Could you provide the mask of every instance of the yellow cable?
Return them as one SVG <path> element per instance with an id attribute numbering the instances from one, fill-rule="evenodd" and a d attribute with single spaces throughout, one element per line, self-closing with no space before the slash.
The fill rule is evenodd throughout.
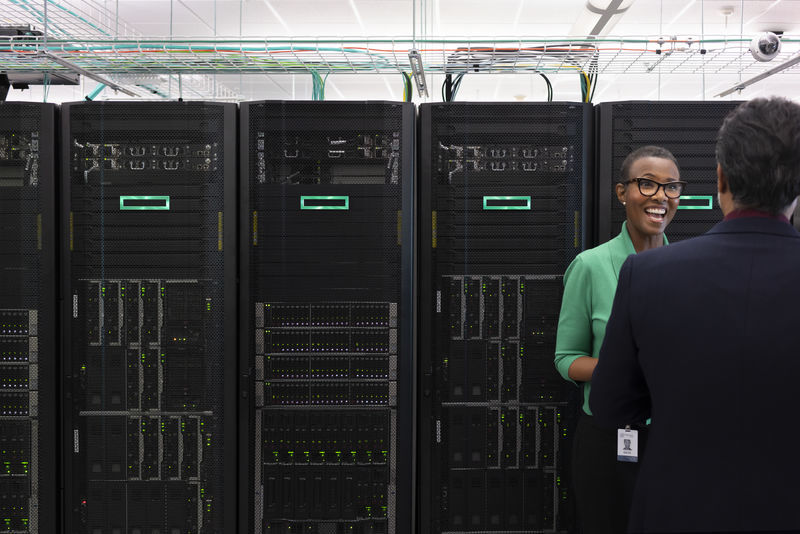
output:
<path id="1" fill-rule="evenodd" d="M 591 87 L 591 83 L 590 83 L 588 75 L 582 70 L 580 70 L 580 73 L 583 77 L 585 81 L 586 85 L 586 89 L 584 99 L 583 101 L 587 103 L 589 102 L 589 98 Z"/>

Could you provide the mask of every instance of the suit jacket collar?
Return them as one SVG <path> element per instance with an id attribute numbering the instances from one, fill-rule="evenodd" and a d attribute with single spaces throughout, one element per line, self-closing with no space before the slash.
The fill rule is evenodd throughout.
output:
<path id="1" fill-rule="evenodd" d="M 800 233 L 792 226 L 778 219 L 761 217 L 742 217 L 721 221 L 706 233 L 709 234 L 736 233 L 758 233 L 779 235 L 787 237 L 793 237 L 800 238 Z"/>

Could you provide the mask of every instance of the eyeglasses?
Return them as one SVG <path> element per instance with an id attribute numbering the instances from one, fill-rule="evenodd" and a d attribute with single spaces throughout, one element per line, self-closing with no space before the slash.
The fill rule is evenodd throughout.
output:
<path id="1" fill-rule="evenodd" d="M 676 181 L 664 183 L 659 183 L 649 179 L 640 177 L 631 179 L 623 183 L 636 182 L 640 193 L 644 196 L 650 197 L 656 195 L 660 187 L 663 188 L 666 196 L 671 199 L 675 199 L 679 198 L 686 187 L 687 183 L 682 181 Z"/>

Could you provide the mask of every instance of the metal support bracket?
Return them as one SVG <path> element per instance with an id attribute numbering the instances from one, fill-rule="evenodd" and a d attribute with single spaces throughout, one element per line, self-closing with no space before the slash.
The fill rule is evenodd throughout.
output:
<path id="1" fill-rule="evenodd" d="M 50 60 L 62 66 L 67 68 L 76 73 L 94 80 L 107 86 L 112 89 L 133 97 L 138 97 L 139 95 L 122 87 L 108 79 L 104 77 L 91 72 L 67 60 L 56 55 L 49 51 L 45 50 L 40 53 Z"/>
<path id="2" fill-rule="evenodd" d="M 418 50 L 414 49 L 411 49 L 408 55 L 413 75 L 418 91 L 419 96 L 428 96 L 428 92 L 425 79 L 424 68 L 422 58 Z"/>

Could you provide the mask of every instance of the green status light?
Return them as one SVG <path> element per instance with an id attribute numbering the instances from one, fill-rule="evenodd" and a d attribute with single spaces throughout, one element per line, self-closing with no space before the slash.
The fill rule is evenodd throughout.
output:
<path id="1" fill-rule="evenodd" d="M 531 196 L 483 196 L 483 210 L 531 210 Z"/>
<path id="2" fill-rule="evenodd" d="M 170 196 L 120 196 L 120 210 L 170 210 Z"/>
<path id="3" fill-rule="evenodd" d="M 713 199 L 711 195 L 685 195 L 680 197 L 681 204 L 679 205 L 677 209 L 690 210 L 709 210 L 713 209 Z M 691 201 L 687 206 L 686 201 Z"/>
<path id="4" fill-rule="evenodd" d="M 301 210 L 349 210 L 349 196 L 300 196 L 300 206 Z"/>

